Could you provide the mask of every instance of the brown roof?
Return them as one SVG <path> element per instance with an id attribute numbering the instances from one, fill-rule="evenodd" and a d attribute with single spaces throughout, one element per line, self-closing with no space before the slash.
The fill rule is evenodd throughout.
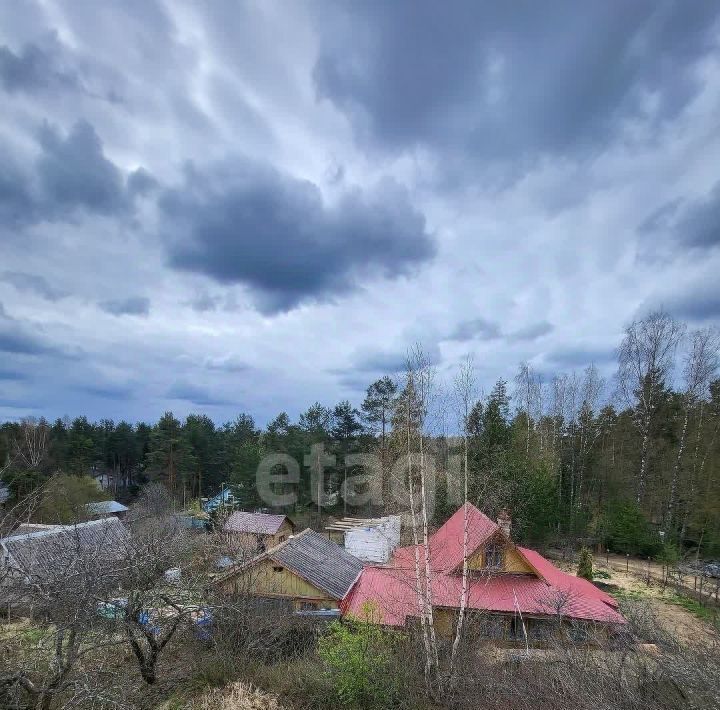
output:
<path id="1" fill-rule="evenodd" d="M 286 520 L 293 527 L 292 521 L 286 516 L 281 514 L 277 515 L 258 513 L 252 513 L 241 511 L 236 511 L 229 517 L 224 526 L 223 530 L 227 532 L 248 533 L 266 535 L 275 535 Z"/>

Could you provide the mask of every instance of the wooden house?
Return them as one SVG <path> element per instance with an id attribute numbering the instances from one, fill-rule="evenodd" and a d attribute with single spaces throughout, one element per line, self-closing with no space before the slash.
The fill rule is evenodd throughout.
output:
<path id="1" fill-rule="evenodd" d="M 260 553 L 287 540 L 294 533 L 294 524 L 287 516 L 237 511 L 230 515 L 223 527 L 223 531 L 227 536 L 228 542 L 232 548 L 247 551 L 253 554 Z"/>
<path id="2" fill-rule="evenodd" d="M 570 633 L 579 639 L 590 637 L 589 629 L 603 633 L 626 624 L 615 599 L 585 580 L 563 572 L 537 552 L 514 544 L 510 536 L 510 518 L 505 512 L 495 523 L 472 505 L 467 503 L 467 548 L 468 576 L 466 609 L 470 625 L 475 624 L 478 634 L 492 639 L 540 645 L 561 628 L 572 627 Z M 370 608 L 376 621 L 387 626 L 402 627 L 419 623 L 418 600 L 416 590 L 416 547 L 397 548 L 387 565 L 366 567 L 340 606 L 344 615 L 360 617 Z M 465 513 L 462 507 L 429 539 L 431 601 L 436 630 L 442 636 L 451 637 L 454 632 L 463 591 L 463 574 Z M 425 548 L 420 545 L 418 550 L 423 578 Z"/>
<path id="3" fill-rule="evenodd" d="M 242 594 L 268 599 L 283 600 L 295 610 L 302 611 L 338 609 L 340 603 L 363 569 L 362 563 L 321 534 L 308 529 L 271 548 L 247 563 L 240 565 L 217 578 L 216 584 L 224 594 Z"/>

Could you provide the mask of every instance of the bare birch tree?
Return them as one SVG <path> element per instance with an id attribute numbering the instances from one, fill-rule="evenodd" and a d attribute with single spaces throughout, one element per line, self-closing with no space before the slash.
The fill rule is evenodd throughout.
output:
<path id="1" fill-rule="evenodd" d="M 677 490 L 686 442 L 689 421 L 691 412 L 707 393 L 710 383 L 717 373 L 719 362 L 720 338 L 717 330 L 713 328 L 706 328 L 695 331 L 692 335 L 690 347 L 685 357 L 683 373 L 684 381 L 684 389 L 682 397 L 684 413 L 677 454 L 671 479 L 665 526 L 667 532 L 672 525 L 677 501 Z"/>
<path id="2" fill-rule="evenodd" d="M 657 413 L 659 393 L 672 374 L 676 350 L 685 328 L 664 311 L 654 311 L 643 318 L 630 323 L 625 330 L 625 335 L 618 351 L 619 368 L 618 375 L 619 390 L 627 405 L 633 409 L 634 421 L 641 439 L 640 461 L 636 489 L 636 503 L 640 503 L 644 498 L 647 480 L 648 462 L 651 432 Z"/>
<path id="3" fill-rule="evenodd" d="M 450 678 L 454 676 L 456 658 L 463 632 L 467 604 L 468 590 L 468 528 L 469 524 L 468 507 L 468 458 L 470 427 L 469 417 L 476 397 L 475 377 L 473 359 L 469 356 L 461 366 L 454 383 L 454 392 L 456 400 L 463 445 L 462 459 L 463 479 L 463 531 L 462 552 L 463 556 L 462 585 L 459 611 L 450 659 Z"/>

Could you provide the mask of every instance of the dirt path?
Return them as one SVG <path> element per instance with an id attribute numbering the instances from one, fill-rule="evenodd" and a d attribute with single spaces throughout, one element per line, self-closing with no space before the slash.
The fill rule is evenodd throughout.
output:
<path id="1" fill-rule="evenodd" d="M 610 579 L 596 581 L 604 581 L 619 588 L 631 599 L 645 600 L 650 603 L 659 622 L 679 640 L 687 643 L 701 641 L 714 646 L 720 641 L 720 634 L 711 623 L 696 616 L 678 603 L 678 596 L 672 588 L 662 589 L 662 566 L 654 562 L 650 562 L 650 585 L 647 581 L 647 567 L 643 561 L 630 559 L 627 572 L 624 557 L 610 555 L 610 566 L 607 565 L 605 556 L 599 555 L 594 558 L 594 570 L 610 574 Z M 573 575 L 576 571 L 576 565 L 572 563 L 560 563 L 554 563 Z"/>

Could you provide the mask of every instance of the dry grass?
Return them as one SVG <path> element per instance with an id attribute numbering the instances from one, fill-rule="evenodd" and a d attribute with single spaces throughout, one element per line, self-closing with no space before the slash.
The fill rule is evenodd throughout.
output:
<path id="1" fill-rule="evenodd" d="M 234 682 L 222 688 L 210 690 L 188 706 L 188 710 L 283 710 L 276 696 L 264 692 L 247 683 L 239 682 Z"/>

